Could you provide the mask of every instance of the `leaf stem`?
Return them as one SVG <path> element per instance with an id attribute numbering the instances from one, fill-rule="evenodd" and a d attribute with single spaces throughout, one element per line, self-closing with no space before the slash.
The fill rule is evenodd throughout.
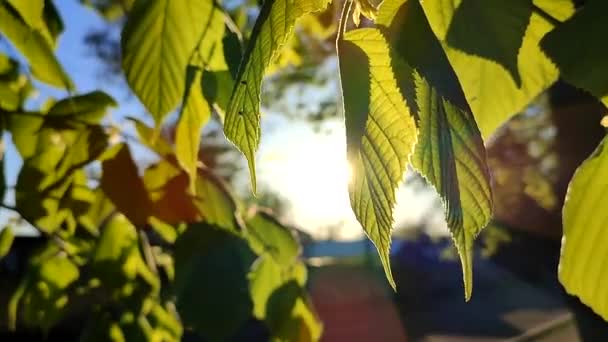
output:
<path id="1" fill-rule="evenodd" d="M 346 30 L 347 23 L 349 14 L 350 14 L 352 6 L 352 4 L 354 0 L 346 0 L 342 9 L 338 28 L 336 40 L 336 43 L 341 39 Z"/>

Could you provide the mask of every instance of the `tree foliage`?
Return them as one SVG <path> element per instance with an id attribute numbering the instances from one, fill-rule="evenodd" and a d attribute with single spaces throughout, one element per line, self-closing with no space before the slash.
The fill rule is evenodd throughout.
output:
<path id="1" fill-rule="evenodd" d="M 153 128 L 133 118 L 139 136 L 135 140 L 158 156 L 156 162 L 142 170 L 137 164 L 123 131 L 104 120 L 117 101 L 101 91 L 80 94 L 53 52 L 64 24 L 52 0 L 0 1 L 0 38 L 9 41 L 20 55 L 0 53 L 0 102 L 1 128 L 9 132 L 23 162 L 15 188 L 15 211 L 45 237 L 46 245 L 31 257 L 29 268 L 12 297 L 8 308 L 11 327 L 34 326 L 47 331 L 82 303 L 91 303 L 83 339 L 147 340 L 179 340 L 186 330 L 215 341 L 233 337 L 250 320 L 262 321 L 274 340 L 318 340 L 322 330 L 305 290 L 307 273 L 294 232 L 264 211 L 247 209 L 199 158 L 202 128 L 216 112 L 226 136 L 247 158 L 255 193 L 255 153 L 259 144 L 263 77 L 297 58 L 292 39 L 297 22 L 325 10 L 332 0 L 264 0 L 253 26 L 247 19 L 247 4 L 227 11 L 219 1 L 201 0 L 84 1 L 110 20 L 127 15 L 121 38 L 122 67 L 126 80 L 154 123 Z M 317 26 L 317 33 L 328 38 L 335 30 L 348 158 L 354 170 L 349 192 L 354 213 L 378 251 L 389 282 L 393 286 L 389 255 L 396 189 L 410 163 L 434 187 L 443 200 L 446 220 L 462 263 L 465 299 L 471 298 L 473 280 L 473 240 L 492 218 L 493 199 L 484 143 L 507 118 L 519 112 L 560 77 L 606 102 L 608 75 L 601 38 L 606 36 L 601 16 L 607 11 L 605 0 L 588 0 L 577 10 L 572 0 L 384 0 L 380 6 L 366 0 L 339 1 L 343 13 L 329 35 Z M 564 209 L 564 245 L 559 275 L 567 290 L 576 295 L 607 320 L 606 297 L 603 289 L 606 230 L 600 208 L 607 169 L 602 144 L 574 177 Z M 64 97 L 34 108 L 29 100 L 39 82 L 68 91 Z M 178 116 L 174 144 L 161 134 L 162 123 L 174 112 Z M 0 235 L 0 257 L 10 251 L 14 230 L 6 227 Z M 6 192 L 4 176 L 0 190 Z M 102 174 L 93 178 L 91 169 Z"/>

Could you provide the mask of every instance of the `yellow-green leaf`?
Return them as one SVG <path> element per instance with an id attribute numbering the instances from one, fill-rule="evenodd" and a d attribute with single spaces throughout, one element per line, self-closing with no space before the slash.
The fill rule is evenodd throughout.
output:
<path id="1" fill-rule="evenodd" d="M 52 105 L 47 114 L 49 116 L 61 116 L 66 117 L 66 121 L 71 119 L 81 123 L 96 124 L 101 120 L 106 113 L 108 108 L 115 107 L 117 106 L 116 101 L 109 95 L 101 91 L 95 91 L 88 93 L 63 99 Z"/>
<path id="2" fill-rule="evenodd" d="M 187 74 L 187 87 L 183 105 L 176 129 L 175 145 L 176 147 L 176 157 L 181 166 L 188 174 L 190 178 L 190 190 L 194 194 L 196 185 L 197 166 L 199 158 L 198 154 L 201 140 L 201 130 L 204 125 L 210 119 L 211 111 L 209 104 L 203 95 L 201 83 L 202 70 L 198 68 L 189 67 Z"/>
<path id="3" fill-rule="evenodd" d="M 251 176 L 252 188 L 254 192 L 256 188 L 255 165 L 255 155 L 260 139 L 260 102 L 261 84 L 265 71 L 291 36 L 296 20 L 303 15 L 324 9 L 330 0 L 276 0 L 264 2 L 254 28 L 237 76 L 229 105 L 226 114 L 224 125 L 224 131 L 226 135 L 247 158 Z"/>
<path id="4" fill-rule="evenodd" d="M 467 105 L 457 79 L 437 39 L 434 37 L 418 1 L 387 0 L 380 11 L 378 23 L 386 34 L 391 45 L 393 66 L 398 79 L 399 87 L 416 117 L 419 130 L 418 141 L 412 160 L 412 164 L 436 190 L 443 200 L 447 223 L 461 259 L 466 300 L 470 298 L 472 291 L 472 269 L 473 241 L 475 237 L 488 223 L 492 214 L 492 197 L 484 147 L 480 132 Z M 435 83 L 439 84 L 439 89 L 431 85 Z"/>
<path id="5" fill-rule="evenodd" d="M 122 34 L 122 51 L 123 57 L 122 64 L 128 83 L 138 97 L 154 118 L 157 125 L 161 124 L 166 115 L 177 107 L 184 93 L 186 78 L 186 69 L 207 25 L 211 19 L 215 6 L 214 1 L 186 0 L 179 1 L 163 0 L 154 1 L 140 0 L 135 3 Z"/>
<path id="6" fill-rule="evenodd" d="M 608 34 L 608 26 L 603 23 L 605 16 L 608 11 L 608 2 L 602 0 L 586 1 L 585 6 L 574 16 L 545 36 L 540 45 L 558 67 L 564 80 L 576 86 L 587 90 L 600 99 L 608 106 L 608 64 L 605 59 L 608 54 L 608 45 L 601 43 Z"/>
<path id="7" fill-rule="evenodd" d="M 13 243 L 14 238 L 14 234 L 13 229 L 9 226 L 5 226 L 0 233 L 0 260 L 5 257 L 9 253 Z"/>
<path id="8" fill-rule="evenodd" d="M 443 98 L 422 78 L 416 74 L 416 96 L 420 129 L 418 145 L 412 159 L 412 164 L 436 190 L 442 197 L 447 223 L 461 259 L 466 300 L 470 299 L 472 288 L 473 241 L 478 234 L 490 221 L 492 214 L 492 197 L 490 185 L 490 178 L 486 162 L 485 148 L 478 128 L 471 113 L 458 108 Z"/>
<path id="9" fill-rule="evenodd" d="M 542 37 L 553 28 L 553 24 L 537 12 L 533 12 L 529 20 L 522 43 L 517 56 L 517 70 L 521 78 L 520 86 L 504 67 L 492 60 L 484 58 L 461 51 L 450 45 L 449 37 L 455 15 L 459 6 L 464 4 L 464 0 L 428 0 L 420 2 L 434 32 L 442 43 L 444 49 L 459 79 L 469 104 L 484 138 L 488 138 L 502 123 L 525 108 L 530 102 L 557 80 L 559 73 L 557 69 L 540 49 L 539 43 Z M 573 10 L 570 2 L 561 0 L 549 6 L 545 6 L 547 11 L 555 11 L 562 16 L 564 11 Z M 539 7 L 548 1 L 534 1 Z M 494 14 L 500 17 L 506 15 L 510 11 Z M 505 17 L 501 21 L 507 21 L 514 20 Z M 475 25 L 477 21 L 473 20 L 469 25 Z M 435 88 L 440 85 L 431 83 Z"/>
<path id="10" fill-rule="evenodd" d="M 391 272 L 389 255 L 395 198 L 395 190 L 400 182 L 416 142 L 416 129 L 414 121 L 399 90 L 392 70 L 388 44 L 379 30 L 366 28 L 348 32 L 339 43 L 340 72 L 347 134 L 347 153 L 353 172 L 351 183 L 349 189 L 351 204 L 357 218 L 377 248 L 388 279 L 391 285 L 395 287 Z"/>
<path id="11" fill-rule="evenodd" d="M 608 281 L 608 269 L 604 263 L 608 258 L 608 239 L 607 212 L 603 209 L 608 200 L 608 155 L 607 144 L 608 138 L 605 138 L 594 153 L 579 167 L 570 183 L 563 210 L 563 222 L 564 228 L 559 269 L 559 280 L 569 294 L 579 297 L 582 302 L 590 307 L 605 320 L 608 320 L 608 299 L 606 288 Z"/>
<path id="12" fill-rule="evenodd" d="M 152 151 L 153 151 L 162 157 L 166 157 L 173 154 L 173 149 L 170 143 L 156 130 L 146 125 L 145 123 L 138 119 L 133 117 L 127 117 L 127 120 L 132 122 L 137 132 L 141 142 Z"/>
<path id="13" fill-rule="evenodd" d="M 62 87 L 68 89 L 73 89 L 73 84 L 54 55 L 53 50 L 49 43 L 40 32 L 29 28 L 21 18 L 17 17 L 7 4 L 0 2 L 0 32 L 6 36 L 16 48 L 28 61 L 33 75 L 40 80 L 56 87 Z"/>
<path id="14" fill-rule="evenodd" d="M 43 29 L 43 13 L 45 5 L 45 0 L 29 0 L 25 1 L 21 0 L 6 0 L 19 14 L 23 20 L 27 25 L 33 29 Z"/>

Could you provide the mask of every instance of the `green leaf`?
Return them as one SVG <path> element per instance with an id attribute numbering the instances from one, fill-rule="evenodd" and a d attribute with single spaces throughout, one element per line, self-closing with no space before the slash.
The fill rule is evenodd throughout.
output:
<path id="1" fill-rule="evenodd" d="M 310 342 L 319 340 L 322 332 L 322 326 L 303 288 L 295 281 L 290 281 L 274 291 L 268 302 L 266 317 L 266 321 L 273 335 L 273 340 L 282 341 L 289 341 Z"/>
<path id="2" fill-rule="evenodd" d="M 152 294 L 156 295 L 160 286 L 160 281 L 157 275 L 151 272 L 143 258 L 139 248 L 137 230 L 127 218 L 120 214 L 114 214 L 101 229 L 102 233 L 94 251 L 91 266 L 95 276 L 100 278 L 101 283 L 113 292 L 112 297 L 117 298 L 132 297 L 134 291 L 145 291 L 144 295 Z M 135 279 L 144 281 L 134 283 Z"/>
<path id="3" fill-rule="evenodd" d="M 201 39 L 205 38 L 203 34 L 214 16 L 212 14 L 216 9 L 213 1 L 186 0 L 182 1 L 161 0 L 157 1 L 138 0 L 135 4 L 131 12 L 122 34 L 122 49 L 123 57 L 122 64 L 128 83 L 155 120 L 156 124 L 160 125 L 167 114 L 176 108 L 185 91 L 186 77 L 186 68 Z"/>
<path id="4" fill-rule="evenodd" d="M 283 267 L 291 265 L 296 261 L 300 253 L 300 247 L 292 230 L 279 222 L 272 216 L 268 213 L 260 211 L 246 221 L 248 239 L 251 247 L 254 252 L 259 255 L 267 254 L 279 265 Z"/>
<path id="5" fill-rule="evenodd" d="M 328 0 L 278 0 L 264 2 L 257 19 L 241 64 L 225 117 L 224 130 L 226 137 L 234 143 L 239 150 L 243 152 L 248 161 L 250 171 L 252 187 L 254 194 L 256 189 L 255 164 L 254 154 L 259 144 L 260 136 L 260 104 L 261 84 L 265 71 L 277 56 L 291 36 L 296 20 L 306 14 L 323 10 L 329 2 Z"/>
<path id="6" fill-rule="evenodd" d="M 287 283 L 294 280 L 301 286 L 305 286 L 307 275 L 306 266 L 300 261 L 295 262 L 288 266 L 282 266 L 274 259 L 270 255 L 266 254 L 259 257 L 251 268 L 251 272 L 248 275 L 250 292 L 253 303 L 253 314 L 257 319 L 265 320 L 268 318 L 275 321 L 279 319 L 275 317 L 271 318 L 266 316 L 268 301 L 276 290 Z M 287 317 L 282 318 L 287 320 Z"/>
<path id="7" fill-rule="evenodd" d="M 259 257 L 248 276 L 250 290 L 254 306 L 254 316 L 259 319 L 266 320 L 267 303 L 274 291 L 290 281 L 296 280 L 301 286 L 305 286 L 307 275 L 306 266 L 299 260 L 300 246 L 292 230 L 279 222 L 269 213 L 262 211 L 258 211 L 246 220 L 246 235 L 250 247 Z"/>
<path id="8" fill-rule="evenodd" d="M 104 152 L 107 145 L 107 136 L 101 127 L 92 125 L 89 129 L 75 130 L 58 130 L 53 128 L 45 127 L 37 133 L 36 145 L 30 157 L 26 158 L 19 174 L 15 190 L 16 206 L 22 216 L 39 228 L 48 232 L 52 232 L 60 228 L 64 228 L 71 232 L 75 229 L 81 215 L 85 215 L 88 205 L 92 202 L 93 196 L 87 186 L 87 182 L 82 168 L 97 158 Z"/>
<path id="9" fill-rule="evenodd" d="M 45 24 L 42 33 L 47 39 L 50 45 L 56 48 L 57 43 L 59 35 L 64 32 L 64 24 L 62 19 L 53 1 L 54 0 L 45 0 L 43 16 L 44 24 Z"/>
<path id="10" fill-rule="evenodd" d="M 23 20 L 27 25 L 33 29 L 40 30 L 44 26 L 43 19 L 43 15 L 45 4 L 45 0 L 30 0 L 26 1 L 20 0 L 6 0 L 19 14 Z"/>
<path id="11" fill-rule="evenodd" d="M 195 205 L 203 217 L 203 221 L 221 228 L 234 232 L 239 231 L 240 227 L 236 219 L 237 209 L 237 205 L 233 197 L 223 182 L 206 169 L 199 169 L 199 173 L 197 178 L 196 189 Z"/>
<path id="12" fill-rule="evenodd" d="M 518 67 L 518 55 L 532 12 L 532 4 L 530 0 L 515 0 L 507 2 L 500 0 L 461 0 L 452 17 L 446 39 L 449 46 L 469 54 L 478 56 L 495 62 L 502 66 L 508 71 L 518 87 L 522 85 Z M 453 0 L 446 0 L 453 3 Z"/>
<path id="13" fill-rule="evenodd" d="M 5 226 L 0 233 L 0 260 L 2 260 L 10 251 L 14 240 L 14 236 L 13 229 L 9 226 Z"/>
<path id="14" fill-rule="evenodd" d="M 594 153 L 579 167 L 571 181 L 567 193 L 563 210 L 563 223 L 564 227 L 559 268 L 559 280 L 569 294 L 579 297 L 582 302 L 590 307 L 605 320 L 608 320 L 608 297 L 606 296 L 605 285 L 608 281 L 608 269 L 603 262 L 608 259 L 606 220 L 606 211 L 602 209 L 608 199 L 608 157 L 607 142 L 608 138 L 604 138 Z"/>
<path id="15" fill-rule="evenodd" d="M 47 114 L 49 116 L 63 116 L 67 121 L 71 119 L 80 122 L 90 124 L 97 124 L 106 113 L 108 108 L 116 107 L 118 105 L 112 97 L 101 91 L 94 91 L 92 92 L 67 98 L 61 100 L 52 105 Z"/>
<path id="16" fill-rule="evenodd" d="M 412 160 L 412 164 L 436 190 L 443 200 L 446 220 L 461 259 L 466 301 L 470 298 L 472 291 L 472 274 L 473 240 L 489 221 L 492 214 L 492 197 L 485 150 L 481 136 L 474 119 L 467 106 L 455 75 L 439 44 L 434 38 L 418 2 L 389 1 L 380 10 L 378 23 L 384 28 L 393 49 L 393 68 L 397 71 L 399 87 L 417 120 L 419 130 L 418 141 Z M 430 79 L 441 80 L 441 88 L 437 89 L 424 77 L 428 75 Z M 428 60 L 434 61 L 432 65 L 428 65 Z M 441 70 L 442 74 L 438 75 L 436 70 Z"/>
<path id="17" fill-rule="evenodd" d="M 209 340 L 214 341 L 223 341 L 230 339 L 252 314 L 252 304 L 248 289 L 247 273 L 253 260 L 253 256 L 245 241 L 226 230 L 203 224 L 189 225 L 175 243 L 175 291 L 177 298 L 176 304 L 184 325 L 189 326 Z"/>
<path id="18" fill-rule="evenodd" d="M 221 71 L 204 71 L 202 79 L 202 89 L 204 96 L 210 104 L 213 104 L 214 108 L 222 121 L 223 122 L 225 118 L 225 113 L 229 103 L 232 90 L 234 86 L 234 80 L 232 77 L 231 72 L 227 70 Z"/>
<path id="19" fill-rule="evenodd" d="M 28 95 L 28 89 L 32 86 L 26 76 L 19 71 L 19 65 L 17 61 L 5 55 L 0 54 L 0 108 L 9 111 L 15 111 L 19 108 L 23 107 L 23 103 Z"/>
<path id="20" fill-rule="evenodd" d="M 30 259 L 31 265 L 19 288 L 11 299 L 10 318 L 10 324 L 14 326 L 17 307 L 20 303 L 23 308 L 23 317 L 26 324 L 32 327 L 40 327 L 45 333 L 64 317 L 70 294 L 67 289 L 79 278 L 80 274 L 78 267 L 52 242 Z"/>
<path id="21" fill-rule="evenodd" d="M 608 29 L 606 25 L 602 25 L 603 15 L 608 12 L 608 2 L 600 0 L 592 0 L 586 2 L 582 9 L 571 18 L 546 35 L 541 42 L 541 46 L 551 59 L 558 67 L 564 80 L 577 87 L 583 88 L 599 98 L 608 107 L 608 65 L 605 61 L 605 57 L 608 53 L 608 48 L 606 44 L 600 43 L 608 34 Z"/>
<path id="22" fill-rule="evenodd" d="M 175 152 L 177 160 L 184 170 L 189 174 L 190 180 L 190 190 L 193 194 L 196 190 L 196 179 L 199 160 L 199 150 L 201 139 L 201 132 L 202 128 L 209 120 L 211 116 L 211 111 L 208 103 L 203 95 L 201 83 L 202 70 L 197 68 L 188 67 L 186 93 L 184 97 L 184 104 L 176 128 L 175 145 L 176 150 Z"/>
<path id="23" fill-rule="evenodd" d="M 416 97 L 419 110 L 419 141 L 412 159 L 412 164 L 440 194 L 443 200 L 447 223 L 461 259 L 466 301 L 470 299 L 472 291 L 473 240 L 490 221 L 492 214 L 492 197 L 490 185 L 490 178 L 486 162 L 485 148 L 475 121 L 471 114 L 458 108 L 439 96 L 435 90 L 422 77 L 416 77 Z"/>
<path id="24" fill-rule="evenodd" d="M 56 58 L 51 47 L 48 42 L 40 32 L 35 30 L 31 30 L 21 19 L 16 17 L 6 3 L 0 3 L 0 30 L 12 43 L 15 47 L 28 61 L 33 75 L 40 80 L 56 87 L 62 87 L 68 89 L 72 89 L 73 85 L 71 81 Z"/>
<path id="25" fill-rule="evenodd" d="M 509 118 L 522 110 L 535 98 L 557 80 L 559 73 L 557 69 L 543 53 L 539 45 L 540 40 L 554 25 L 541 15 L 534 11 L 530 17 L 517 58 L 517 70 L 521 80 L 520 86 L 505 68 L 494 61 L 463 52 L 450 45 L 450 33 L 455 16 L 458 11 L 457 3 L 451 0 L 430 0 L 421 3 L 433 31 L 439 39 L 459 79 L 469 104 L 484 138 L 488 138 L 499 126 Z M 546 10 L 557 10 L 560 14 L 572 8 L 570 2 L 561 0 Z M 520 23 L 521 18 L 512 18 L 507 16 L 512 10 L 493 13 L 501 18 L 496 22 L 515 22 Z M 471 19 L 473 26 L 479 20 L 486 22 L 491 19 L 484 17 Z M 432 86 L 439 89 L 441 85 L 429 79 Z M 514 24 L 511 28 L 511 36 L 515 32 L 514 27 L 521 27 Z M 517 0 L 514 7 L 522 7 Z M 482 27 L 477 31 L 485 31 Z M 493 7 L 486 3 L 487 8 Z M 508 7 L 512 6 L 510 1 Z M 524 11 L 520 9 L 517 13 Z"/>
<path id="26" fill-rule="evenodd" d="M 27 159 L 35 154 L 38 140 L 43 136 L 42 132 L 40 131 L 44 123 L 44 118 L 40 116 L 21 114 L 16 113 L 9 116 L 7 120 L 7 129 L 11 132 L 13 143 L 23 159 Z"/>
<path id="27" fill-rule="evenodd" d="M 134 278 L 136 271 L 128 264 L 120 265 L 131 251 L 137 247 L 137 233 L 135 228 L 123 215 L 115 215 L 105 224 L 93 255 L 92 262 L 94 266 L 105 281 L 110 281 L 118 275 L 123 274 L 128 278 Z"/>
<path id="28" fill-rule="evenodd" d="M 152 151 L 156 153 L 161 157 L 165 157 L 173 155 L 173 149 L 170 143 L 156 130 L 148 126 L 143 122 L 136 118 L 131 117 L 127 117 L 127 120 L 132 122 L 137 132 L 141 142 Z"/>
<path id="29" fill-rule="evenodd" d="M 349 189 L 351 204 L 356 216 L 367 234 L 377 247 L 387 277 L 391 285 L 395 287 L 391 272 L 389 255 L 395 198 L 395 191 L 401 181 L 416 141 L 416 127 L 398 87 L 392 71 L 388 45 L 379 30 L 366 28 L 348 32 L 339 43 L 340 70 L 346 127 L 348 158 L 354 172 Z"/>
<path id="30" fill-rule="evenodd" d="M 103 171 L 100 185 L 107 197 L 111 200 L 115 207 L 129 219 L 134 225 L 145 225 L 152 213 L 153 206 L 143 181 L 138 174 L 138 170 L 127 145 L 123 144 L 113 147 L 115 154 L 102 162 L 102 168 Z"/>

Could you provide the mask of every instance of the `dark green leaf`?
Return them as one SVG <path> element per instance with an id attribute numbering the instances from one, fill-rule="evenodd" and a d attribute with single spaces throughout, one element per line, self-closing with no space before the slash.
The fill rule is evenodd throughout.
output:
<path id="1" fill-rule="evenodd" d="M 604 104 L 608 106 L 608 64 L 605 59 L 608 54 L 608 45 L 601 43 L 608 34 L 608 28 L 603 23 L 603 19 L 608 11 L 608 2 L 601 0 L 591 0 L 586 2 L 584 7 L 571 18 L 546 35 L 540 43 L 543 49 L 559 69 L 564 80 L 576 86 L 584 89 L 601 99 Z"/>
<path id="2" fill-rule="evenodd" d="M 177 307 L 183 322 L 211 341 L 224 341 L 233 335 L 251 315 L 252 305 L 248 287 L 247 274 L 253 260 L 253 256 L 246 242 L 232 233 L 204 224 L 189 225 L 187 230 L 179 237 L 175 245 L 175 258 L 176 272 L 175 286 L 177 297 Z"/>

